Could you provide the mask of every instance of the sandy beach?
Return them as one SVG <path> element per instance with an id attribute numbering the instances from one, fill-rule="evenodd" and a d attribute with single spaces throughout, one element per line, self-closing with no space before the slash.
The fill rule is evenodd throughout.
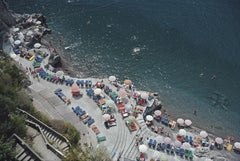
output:
<path id="1" fill-rule="evenodd" d="M 184 129 L 186 132 L 185 136 L 192 136 L 193 139 L 198 138 L 202 139 L 199 134 L 202 129 L 193 128 L 194 123 L 186 127 L 185 122 L 184 127 L 179 128 L 177 125 L 173 128 L 169 128 L 169 124 L 165 125 L 154 120 L 146 120 L 144 113 L 153 107 L 153 105 L 157 98 L 147 91 L 138 91 L 138 87 L 131 86 L 132 83 L 128 84 L 120 83 L 118 87 L 112 83 L 117 81 L 109 81 L 109 78 L 76 78 L 69 68 L 67 73 L 65 69 L 64 79 L 65 77 L 64 83 L 43 79 L 40 74 L 40 71 L 44 71 L 53 76 L 56 76 L 56 72 L 63 69 L 55 70 L 52 68 L 46 68 L 50 55 L 54 52 L 50 52 L 53 47 L 48 46 L 47 42 L 41 43 L 41 47 L 32 47 L 30 50 L 25 48 L 25 39 L 22 39 L 20 45 L 16 43 L 16 40 L 12 41 L 10 38 L 5 40 L 3 45 L 4 51 L 16 61 L 21 68 L 26 69 L 26 73 L 29 77 L 31 84 L 28 88 L 30 94 L 33 98 L 33 103 L 37 109 L 52 118 L 66 121 L 74 125 L 81 134 L 81 144 L 87 143 L 90 148 L 97 148 L 101 146 L 105 147 L 114 161 L 121 160 L 135 160 L 143 153 L 146 160 L 155 159 L 178 161 L 186 160 L 174 152 L 173 154 L 169 154 L 165 151 L 158 150 L 149 144 L 150 140 L 157 140 L 159 144 L 164 142 L 167 137 L 171 139 L 170 143 L 172 148 L 176 148 L 174 143 L 177 138 L 180 129 Z M 191 145 L 187 150 L 193 152 L 193 161 L 203 161 L 207 158 L 214 160 L 239 161 L 240 156 L 231 149 L 227 150 L 223 148 L 219 149 L 214 144 L 214 149 L 210 150 L 211 141 L 215 141 L 216 136 L 208 134 L 208 146 L 203 147 L 202 145 L 196 146 Z M 105 127 L 104 123 L 107 119 L 102 116 L 105 114 L 101 108 L 107 101 L 113 99 L 104 90 L 105 88 L 98 88 L 96 83 L 104 84 L 104 87 L 108 86 L 111 90 L 119 95 L 119 91 L 123 90 L 129 94 L 118 99 L 126 98 L 127 102 L 125 104 L 130 104 L 132 108 L 127 111 L 129 117 L 123 118 L 123 115 L 119 111 L 119 104 L 125 101 L 116 101 L 110 112 L 114 117 L 116 125 L 109 128 L 109 129 Z M 133 122 L 136 126 L 136 130 L 130 132 L 128 126 L 127 128 L 126 123 L 138 105 L 138 100 L 134 98 L 134 94 L 145 102 L 140 105 L 143 111 L 136 114 Z M 94 119 L 94 123 L 88 126 L 75 114 L 72 108 L 78 107 L 77 106 L 81 107 L 86 113 Z M 82 96 L 74 97 L 72 94 L 72 86 L 80 86 L 76 84 L 78 80 L 82 80 L 85 82 L 89 79 L 92 83 L 91 87 L 86 87 L 85 85 L 78 87 Z M 17 46 L 22 46 L 20 50 L 33 54 L 34 58 L 31 60 L 14 53 L 14 48 Z M 38 28 L 39 24 L 23 30 L 13 31 L 17 28 L 11 28 L 9 33 L 12 37 L 21 32 L 27 34 L 29 30 L 35 30 L 32 28 Z M 89 95 L 88 90 L 92 88 L 94 92 L 96 89 L 101 89 L 99 94 L 94 93 L 94 95 L 99 95 L 101 98 L 105 103 L 100 103 L 93 99 L 95 97 Z M 38 52 L 46 53 L 46 57 L 41 57 L 42 60 L 38 67 L 32 67 Z M 54 93 L 57 89 L 61 89 L 61 91 L 71 103 L 67 103 Z M 164 133 L 155 132 L 152 126 L 147 125 L 150 121 L 150 125 L 164 127 Z M 106 141 L 98 142 L 96 136 L 106 136 Z M 96 135 L 96 134 L 92 129 L 93 124 L 99 129 L 100 133 Z M 139 148 L 141 145 L 145 145 L 147 149 L 143 151 Z M 160 109 L 161 113 L 159 116 L 164 117 L 164 109 Z M 69 84 L 65 82 L 67 80 L 73 80 L 73 84 Z M 235 142 L 233 141 L 228 144 L 233 146 Z M 143 98 L 143 94 L 147 94 L 146 98 Z M 34 74 L 30 71 L 37 71 Z M 150 100 L 148 97 L 154 97 Z"/>

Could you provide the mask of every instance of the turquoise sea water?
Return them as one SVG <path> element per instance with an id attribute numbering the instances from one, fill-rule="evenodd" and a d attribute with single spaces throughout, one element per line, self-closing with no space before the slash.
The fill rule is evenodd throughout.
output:
<path id="1" fill-rule="evenodd" d="M 65 56 L 69 57 L 77 72 L 82 71 L 88 76 L 98 77 L 115 75 L 122 80 L 129 78 L 133 81 L 137 88 L 159 93 L 162 102 L 174 118 L 180 117 L 193 119 L 193 125 L 202 127 L 219 135 L 233 135 L 240 141 L 240 73 L 240 31 L 240 1 L 236 0 L 118 0 L 33 0 L 18 1 L 14 0 L 8 0 L 11 9 L 20 13 L 27 13 L 40 12 L 46 15 L 49 26 L 57 37 L 62 39 L 64 46 L 71 46 L 73 50 L 66 50 Z M 193 110 L 197 110 L 197 116 L 193 116 Z"/>

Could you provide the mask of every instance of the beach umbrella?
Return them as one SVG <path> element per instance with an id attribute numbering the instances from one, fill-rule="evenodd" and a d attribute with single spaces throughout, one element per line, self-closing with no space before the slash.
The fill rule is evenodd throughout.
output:
<path id="1" fill-rule="evenodd" d="M 146 153 L 148 149 L 149 148 L 145 145 L 143 144 L 139 146 L 139 151 L 142 153 Z"/>
<path id="2" fill-rule="evenodd" d="M 184 129 L 180 129 L 179 131 L 179 135 L 184 136 L 186 136 L 186 130 Z"/>
<path id="3" fill-rule="evenodd" d="M 104 114 L 103 117 L 105 121 L 108 121 L 109 120 L 111 116 L 108 114 Z"/>
<path id="4" fill-rule="evenodd" d="M 35 43 L 34 46 L 34 48 L 40 48 L 41 46 L 41 44 L 39 43 Z"/>
<path id="5" fill-rule="evenodd" d="M 153 154 L 153 158 L 156 159 L 160 159 L 161 157 L 161 153 L 160 152 L 155 150 Z"/>
<path id="6" fill-rule="evenodd" d="M 102 91 L 100 88 L 96 88 L 94 91 L 95 96 L 96 95 L 100 95 Z"/>
<path id="7" fill-rule="evenodd" d="M 184 124 L 184 120 L 182 118 L 178 118 L 177 121 L 178 124 L 183 125 Z"/>
<path id="8" fill-rule="evenodd" d="M 164 140 L 165 144 L 170 144 L 172 141 L 170 137 L 165 137 Z"/>
<path id="9" fill-rule="evenodd" d="M 153 116 L 149 115 L 147 115 L 146 118 L 147 121 L 152 121 L 153 120 Z"/>
<path id="10" fill-rule="evenodd" d="M 56 76 L 61 77 L 65 74 L 64 73 L 63 71 L 57 71 L 56 74 Z"/>
<path id="11" fill-rule="evenodd" d="M 182 144 L 180 141 L 176 140 L 175 140 L 174 145 L 176 147 L 181 147 L 181 143 Z"/>
<path id="12" fill-rule="evenodd" d="M 184 125 L 190 126 L 192 123 L 192 121 L 188 119 L 186 119 L 184 123 L 186 124 Z"/>
<path id="13" fill-rule="evenodd" d="M 240 142 L 235 142 L 234 145 L 235 148 L 240 149 Z"/>
<path id="14" fill-rule="evenodd" d="M 205 131 L 201 131 L 200 134 L 201 137 L 206 138 L 208 135 L 209 134 Z"/>
<path id="15" fill-rule="evenodd" d="M 106 106 L 110 107 L 111 108 L 115 107 L 115 105 L 114 101 L 109 99 L 109 100 L 106 101 Z"/>
<path id="16" fill-rule="evenodd" d="M 125 98 L 121 98 L 121 101 L 126 104 L 130 101 L 128 99 L 124 97 Z"/>
<path id="17" fill-rule="evenodd" d="M 71 89 L 72 92 L 80 92 L 80 90 L 78 86 L 72 86 Z"/>
<path id="18" fill-rule="evenodd" d="M 156 143 L 162 143 L 164 140 L 162 136 L 160 135 L 159 135 L 154 139 L 158 142 Z"/>
<path id="19" fill-rule="evenodd" d="M 216 139 L 215 137 L 215 142 L 218 144 L 222 144 L 223 143 L 223 139 L 219 137 L 217 137 Z"/>
<path id="20" fill-rule="evenodd" d="M 124 79 L 124 84 L 127 85 L 131 85 L 132 83 L 132 81 L 128 79 L 126 79 L 125 81 Z"/>
<path id="21" fill-rule="evenodd" d="M 148 97 L 149 96 L 148 93 L 144 92 L 141 94 L 141 98 L 146 100 Z"/>
<path id="22" fill-rule="evenodd" d="M 21 29 L 18 28 L 15 28 L 14 27 L 13 32 L 17 32 Z"/>
<path id="23" fill-rule="evenodd" d="M 182 148 L 185 149 L 189 150 L 191 147 L 190 143 L 186 142 L 185 141 L 182 145 Z"/>
<path id="24" fill-rule="evenodd" d="M 12 59 L 16 59 L 17 57 L 18 56 L 14 53 L 11 53 L 10 56 Z"/>
<path id="25" fill-rule="evenodd" d="M 132 105 L 130 103 L 126 103 L 128 104 L 125 104 L 125 108 L 127 111 L 131 111 L 132 109 Z"/>
<path id="26" fill-rule="evenodd" d="M 41 24 L 41 21 L 36 21 L 36 24 L 39 25 Z"/>
<path id="27" fill-rule="evenodd" d="M 131 122 L 133 122 L 137 119 L 135 117 L 131 115 L 131 116 L 128 117 L 128 121 Z"/>
<path id="28" fill-rule="evenodd" d="M 123 98 L 126 97 L 127 93 L 125 90 L 126 89 L 121 88 L 118 92 L 118 95 Z"/>
<path id="29" fill-rule="evenodd" d="M 21 41 L 19 40 L 17 40 L 15 41 L 14 42 L 15 45 L 20 45 L 21 43 Z"/>
<path id="30" fill-rule="evenodd" d="M 161 115 L 161 111 L 160 110 L 156 110 L 155 112 L 154 110 L 154 115 L 156 116 L 160 116 Z"/>
<path id="31" fill-rule="evenodd" d="M 114 76 L 110 76 L 109 79 L 109 81 L 114 82 L 112 81 L 116 81 L 116 77 Z"/>
<path id="32" fill-rule="evenodd" d="M 27 36 L 31 36 L 33 33 L 30 29 L 26 34 Z"/>

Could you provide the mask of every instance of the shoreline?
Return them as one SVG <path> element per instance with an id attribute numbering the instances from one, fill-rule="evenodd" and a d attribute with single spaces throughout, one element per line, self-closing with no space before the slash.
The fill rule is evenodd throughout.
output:
<path id="1" fill-rule="evenodd" d="M 42 44 L 44 44 L 49 48 L 53 47 L 54 48 L 56 47 L 57 52 L 61 58 L 62 65 L 62 69 L 65 70 L 70 77 L 73 77 L 77 79 L 77 78 L 88 79 L 88 77 L 85 77 L 77 76 L 77 73 L 75 73 L 72 66 L 71 65 L 67 65 L 67 61 L 68 61 L 66 57 L 65 59 L 64 54 L 60 54 L 63 53 L 64 53 L 64 49 L 59 45 L 55 45 L 58 43 L 56 42 L 49 43 L 48 41 L 50 40 L 43 38 L 42 38 Z M 192 128 L 194 131 L 195 134 L 197 130 L 198 132 L 204 129 L 192 126 Z M 212 137 L 215 137 L 219 135 L 213 134 L 212 133 Z M 99 80 L 102 78 L 93 78 L 95 79 L 99 79 Z M 46 45 L 45 42 L 43 42 L 44 41 L 46 41 Z M 106 78 L 105 79 L 106 81 Z"/>

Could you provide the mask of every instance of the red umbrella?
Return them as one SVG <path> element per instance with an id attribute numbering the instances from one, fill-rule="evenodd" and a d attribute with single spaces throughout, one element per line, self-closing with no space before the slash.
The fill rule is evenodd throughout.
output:
<path id="1" fill-rule="evenodd" d="M 72 92 L 80 92 L 80 90 L 78 86 L 72 86 L 71 89 Z"/>

